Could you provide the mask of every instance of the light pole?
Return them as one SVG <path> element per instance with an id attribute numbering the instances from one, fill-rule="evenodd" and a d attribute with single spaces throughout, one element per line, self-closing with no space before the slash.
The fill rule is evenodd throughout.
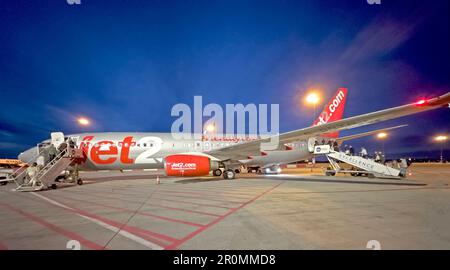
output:
<path id="1" fill-rule="evenodd" d="M 439 144 L 440 143 L 441 148 L 440 155 L 440 163 L 443 163 L 443 151 L 446 140 L 447 142 L 448 137 L 444 135 L 440 135 L 435 137 L 435 142 L 436 140 Z"/>

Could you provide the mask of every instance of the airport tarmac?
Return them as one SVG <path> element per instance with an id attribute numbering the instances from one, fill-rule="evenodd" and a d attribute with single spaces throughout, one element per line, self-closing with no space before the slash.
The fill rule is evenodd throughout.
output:
<path id="1" fill-rule="evenodd" d="M 450 164 L 414 164 L 410 168 L 411 175 L 405 180 L 374 179 L 346 176 L 324 177 L 320 169 L 284 169 L 281 175 L 265 176 L 253 174 L 241 174 L 239 179 L 231 180 L 209 177 L 193 178 L 161 178 L 160 184 L 156 184 L 156 172 L 101 172 L 81 173 L 86 183 L 81 186 L 69 186 L 34 193 L 16 192 L 12 183 L 0 187 L 0 249 L 69 249 L 80 244 L 81 249 L 365 249 L 369 240 L 376 240 L 382 249 L 450 249 Z"/>

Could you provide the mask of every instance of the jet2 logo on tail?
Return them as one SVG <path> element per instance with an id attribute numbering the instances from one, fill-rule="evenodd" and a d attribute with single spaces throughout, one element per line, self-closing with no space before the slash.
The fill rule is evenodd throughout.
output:
<path id="1" fill-rule="evenodd" d="M 328 123 L 342 119 L 344 111 L 347 94 L 347 88 L 339 88 L 336 93 L 334 97 L 327 105 L 317 119 L 314 121 L 313 126 L 320 125 Z M 323 136 L 337 138 L 339 135 L 338 131 L 333 133 L 323 134 Z"/>
<path id="2" fill-rule="evenodd" d="M 342 118 L 346 99 L 347 93 L 347 89 L 345 88 L 339 88 L 335 96 L 328 104 L 313 124 L 315 127 L 315 125 L 319 125 L 338 120 Z"/>

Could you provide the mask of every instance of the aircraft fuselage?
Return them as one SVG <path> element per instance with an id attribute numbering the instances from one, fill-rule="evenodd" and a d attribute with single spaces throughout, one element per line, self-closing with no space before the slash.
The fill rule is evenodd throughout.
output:
<path id="1" fill-rule="evenodd" d="M 204 155 L 209 155 L 210 151 L 226 147 L 247 141 L 257 139 L 257 136 L 222 136 L 219 138 L 212 136 L 201 136 L 197 139 L 174 139 L 170 133 L 138 133 L 116 132 L 109 132 L 105 133 L 89 133 L 68 135 L 75 143 L 77 147 L 83 150 L 87 158 L 85 162 L 81 164 L 80 170 L 116 170 L 139 169 L 157 169 L 164 168 L 164 158 L 170 155 L 182 153 L 186 153 Z M 250 158 L 240 161 L 245 165 L 262 167 L 287 163 L 310 158 L 311 156 L 308 150 L 307 142 L 299 142 L 291 144 L 293 150 L 285 151 L 287 150 L 268 151 L 262 155 L 255 155 Z M 25 162 L 29 162 L 32 158 L 37 156 L 38 153 L 37 146 L 19 155 L 19 159 Z M 40 144 L 49 144 L 51 140 L 47 140 Z"/>

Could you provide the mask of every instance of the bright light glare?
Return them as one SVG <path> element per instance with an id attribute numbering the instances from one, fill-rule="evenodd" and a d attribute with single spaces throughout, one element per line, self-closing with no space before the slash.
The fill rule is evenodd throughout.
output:
<path id="1" fill-rule="evenodd" d="M 306 96 L 306 102 L 312 104 L 316 104 L 318 103 L 320 99 L 318 94 L 314 92 L 310 93 Z"/>
<path id="2" fill-rule="evenodd" d="M 382 139 L 386 138 L 387 137 L 387 133 L 383 132 L 377 134 L 377 138 Z"/>
<path id="3" fill-rule="evenodd" d="M 210 124 L 206 126 L 206 130 L 209 132 L 214 132 L 215 130 L 215 126 L 212 124 Z"/>
<path id="4" fill-rule="evenodd" d="M 423 99 L 422 99 L 418 101 L 417 100 L 416 105 L 421 105 L 425 104 L 426 101 Z"/>
<path id="5" fill-rule="evenodd" d="M 437 141 L 445 141 L 449 138 L 448 137 L 443 135 L 438 135 L 440 136 L 436 136 L 435 139 Z"/>
<path id="6" fill-rule="evenodd" d="M 78 123 L 81 125 L 86 126 L 90 124 L 90 121 L 86 118 L 82 117 L 78 119 Z"/>

